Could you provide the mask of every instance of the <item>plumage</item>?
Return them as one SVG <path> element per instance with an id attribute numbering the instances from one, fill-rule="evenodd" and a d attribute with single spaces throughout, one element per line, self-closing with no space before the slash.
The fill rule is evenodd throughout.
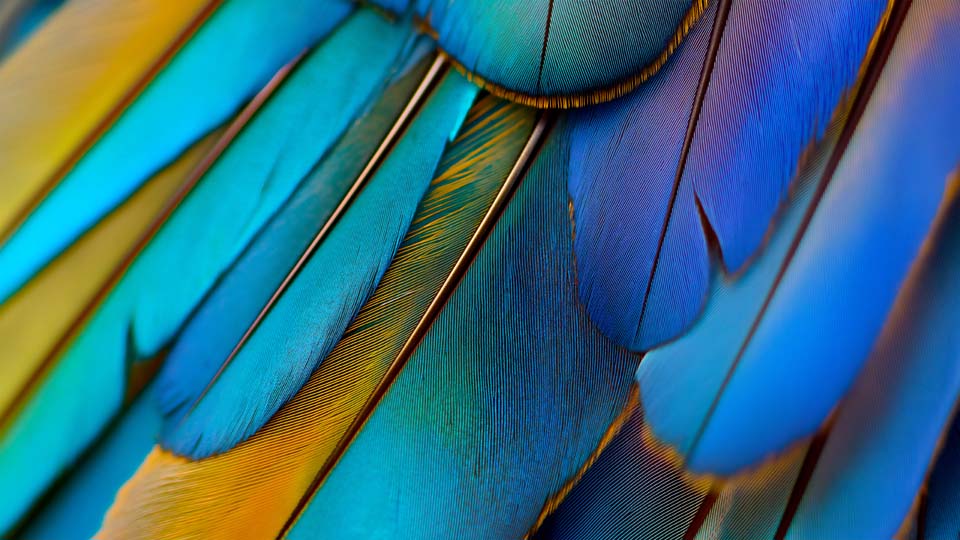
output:
<path id="1" fill-rule="evenodd" d="M 109 426 L 100 439 L 74 467 L 58 487 L 54 496 L 43 504 L 40 511 L 15 538 L 28 539 L 86 540 L 92 537 L 97 531 L 104 515 L 112 503 L 117 491 L 139 466 L 154 444 L 162 422 L 162 415 L 153 403 L 155 397 L 152 387 L 147 389 Z"/>
<path id="2" fill-rule="evenodd" d="M 614 346 L 592 327 L 576 298 L 570 243 L 571 227 L 563 186 L 567 142 L 562 135 L 548 141 L 467 272 L 372 415 L 321 486 L 287 538 L 434 537 L 484 538 L 522 538 L 552 506 L 551 498 L 577 477 L 582 465 L 603 443 L 608 427 L 625 407 L 638 357 Z"/>
<path id="3" fill-rule="evenodd" d="M 211 129 L 227 120 L 268 81 L 277 70 L 329 31 L 351 11 L 352 5 L 345 0 L 299 0 L 287 3 L 286 9 L 277 10 L 274 3 L 266 0 L 228 0 L 216 11 L 156 74 L 154 80 L 137 95 L 85 154 L 70 167 L 22 222 L 16 224 L 0 247 L 0 301 L 14 292 L 52 258 L 133 191 L 157 169 Z M 254 27 L 249 24 L 250 18 L 264 21 Z M 55 79 L 50 84 L 72 83 Z M 194 83 L 204 81 L 200 90 Z"/>
<path id="4" fill-rule="evenodd" d="M 570 189 L 578 227 L 577 252 L 581 297 L 599 327 L 624 347 L 644 351 L 677 337 L 690 326 L 702 309 L 709 278 L 708 236 L 719 245 L 725 268 L 732 273 L 739 270 L 760 245 L 794 175 L 800 153 L 812 138 L 819 138 L 844 90 L 851 85 L 886 5 L 886 0 L 787 3 L 752 1 L 718 2 L 696 25 L 686 42 L 655 78 L 621 101 L 575 113 Z"/>
<path id="5" fill-rule="evenodd" d="M 252 439 L 221 455 L 195 462 L 177 457 L 158 448 L 153 451 L 137 475 L 123 489 L 100 534 L 102 538 L 181 537 L 234 538 L 243 532 L 260 537 L 275 536 L 307 493 L 316 475 L 328 462 L 356 415 L 360 413 L 436 296 L 506 180 L 534 121 L 530 111 L 488 99 L 480 101 L 465 121 L 462 134 L 449 149 L 390 268 L 386 272 L 374 294 L 354 320 L 333 352 L 323 361 L 307 383 Z M 217 523 L 218 508 L 238 508 L 232 521 Z M 175 508 L 186 510 L 198 519 L 182 520 Z M 259 502 L 251 507 L 244 504 L 251 500 Z"/>
<path id="6" fill-rule="evenodd" d="M 535 540 L 819 540 L 832 537 L 932 540 L 959 534 L 956 404 L 960 395 L 956 234 L 960 234 L 960 70 L 960 7 L 955 0 L 593 0 L 296 0 L 280 3 L 263 0 L 73 0 L 47 14 L 60 0 L 0 0 L 0 335 L 0 536 L 15 538 L 187 539 L 524 538 Z"/>
<path id="7" fill-rule="evenodd" d="M 191 410 L 238 345 L 256 318 L 306 251 L 343 205 L 344 198 L 362 185 L 356 184 L 379 148 L 383 139 L 399 119 L 415 90 L 421 85 L 430 63 L 430 48 L 418 47 L 404 61 L 405 66 L 392 76 L 393 80 L 381 96 L 376 90 L 371 97 L 372 103 L 363 117 L 353 124 L 258 235 L 199 307 L 174 344 L 159 375 L 158 401 L 168 417 L 165 421 L 168 433 L 174 432 L 187 413 Z"/>
<path id="8" fill-rule="evenodd" d="M 4 163 L 5 176 L 17 180 L 0 182 L 0 229 L 5 240 L 32 201 L 48 188 L 60 170 L 76 159 L 103 127 L 104 120 L 117 112 L 143 82 L 150 78 L 158 63 L 174 52 L 207 17 L 216 3 L 209 0 L 188 0 L 181 2 L 158 0 L 96 0 L 87 2 L 70 2 L 0 66 L 0 117 L 5 118 L 0 128 L 0 162 Z M 23 102 L 44 104 L 38 107 L 24 107 Z"/>
<path id="9" fill-rule="evenodd" d="M 858 379 L 839 407 L 824 446 L 786 538 L 793 539 L 814 538 L 834 533 L 846 536 L 894 537 L 909 513 L 927 475 L 943 433 L 948 426 L 960 393 L 960 337 L 954 330 L 960 317 L 952 300 L 960 297 L 960 200 L 955 195 L 945 205 L 934 231 L 917 260 Z"/>
<path id="10" fill-rule="evenodd" d="M 175 453 L 197 459 L 228 450 L 254 433 L 305 383 L 310 374 L 332 349 L 382 277 L 407 231 L 447 144 L 454 136 L 476 94 L 476 88 L 460 76 L 450 76 L 442 82 L 371 179 L 263 319 L 239 351 L 198 398 L 187 415 L 165 434 L 163 445 Z M 240 389 L 259 386 L 264 392 L 252 395 Z"/>
<path id="11" fill-rule="evenodd" d="M 530 105 L 567 106 L 601 102 L 626 93 L 658 69 L 704 10 L 706 2 L 699 0 L 635 0 L 628 2 L 601 2 L 585 3 L 574 0 L 536 0 L 525 3 L 522 9 L 510 0 L 416 0 L 415 7 L 437 34 L 438 44 L 471 74 L 472 78 L 494 93 Z"/>
<path id="12" fill-rule="evenodd" d="M 960 92 L 960 75 L 945 54 L 958 44 L 957 6 L 949 1 L 915 1 L 907 12 L 901 38 L 897 40 L 847 149 L 759 323 L 747 343 L 689 459 L 693 470 L 731 473 L 816 431 L 850 386 L 874 342 L 909 267 L 927 233 L 945 189 L 946 179 L 960 159 L 960 143 L 952 134 L 960 118 L 953 96 Z M 732 447 L 730 439 L 745 442 Z"/>

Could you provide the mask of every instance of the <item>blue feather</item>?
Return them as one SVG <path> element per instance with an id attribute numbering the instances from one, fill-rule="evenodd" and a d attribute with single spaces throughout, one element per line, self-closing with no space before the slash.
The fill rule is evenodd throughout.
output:
<path id="1" fill-rule="evenodd" d="M 52 368 L 35 382 L 28 401 L 0 439 L 0 475 L 18 488 L 0 493 L 0 530 L 6 527 L 35 499 L 54 477 L 88 445 L 120 407 L 126 386 L 127 363 L 154 357 L 171 339 L 214 283 L 365 106 L 369 94 L 382 83 L 383 71 L 365 77 L 355 66 L 364 61 L 365 50 L 356 45 L 372 32 L 390 32 L 389 24 L 368 9 L 355 14 L 338 32 L 304 60 L 243 130 L 143 250 L 92 317 L 68 343 L 69 348 L 53 359 Z"/>
<path id="2" fill-rule="evenodd" d="M 955 197 L 950 202 L 903 289 L 880 337 L 854 386 L 841 404 L 814 472 L 786 537 L 790 540 L 838 535 L 844 537 L 893 538 L 911 509 L 917 492 L 921 489 L 942 434 L 947 427 L 960 391 L 960 333 L 955 331 L 960 325 L 960 318 L 955 301 L 960 294 L 960 198 Z"/>
<path id="3" fill-rule="evenodd" d="M 176 453 L 198 459 L 226 451 L 253 434 L 305 383 L 310 374 L 339 340 L 347 326 L 373 291 L 392 259 L 432 178 L 446 145 L 457 132 L 477 93 L 477 88 L 458 74 L 445 79 L 381 166 L 238 353 L 183 420 L 164 436 L 164 446 Z"/>
<path id="4" fill-rule="evenodd" d="M 166 415 L 165 432 L 170 435 L 203 393 L 253 322 L 319 231 L 330 218 L 399 115 L 426 71 L 425 55 L 433 49 L 425 40 L 406 60 L 408 66 L 394 75 L 394 82 L 362 118 L 356 122 L 251 243 L 247 249 L 199 307 L 175 343 L 159 375 L 158 397 Z M 404 32 L 379 28 L 381 40 L 373 50 L 366 51 L 364 61 L 371 69 L 367 75 L 375 78 L 393 64 L 396 55 L 409 36 Z"/>
<path id="5" fill-rule="evenodd" d="M 543 98 L 567 105 L 578 103 L 578 96 L 589 102 L 607 99 L 620 83 L 636 84 L 646 69 L 654 67 L 662 55 L 670 51 L 678 33 L 684 33 L 684 22 L 690 11 L 694 17 L 702 10 L 703 2 L 640 0 L 629 2 L 581 2 L 577 0 L 534 0 L 525 2 L 521 10 L 513 0 L 417 0 L 417 8 L 437 32 L 439 45 L 468 70 L 486 82 L 516 95 L 512 96 L 521 100 Z M 599 93 L 601 97 L 588 96 Z"/>
<path id="6" fill-rule="evenodd" d="M 886 0 L 845 0 L 827 5 L 818 2 L 778 3 L 750 0 L 731 3 L 728 13 L 708 11 L 673 58 L 654 79 L 624 99 L 595 110 L 586 109 L 574 115 L 574 143 L 570 189 L 578 226 L 577 259 L 581 279 L 581 297 L 599 327 L 623 346 L 644 351 L 678 336 L 693 322 L 703 305 L 710 269 L 706 249 L 707 229 L 716 236 L 726 269 L 736 272 L 760 245 L 794 175 L 800 154 L 812 138 L 819 138 L 844 90 L 852 83 L 886 5 Z M 712 25 L 723 34 L 715 51 L 707 45 Z M 704 69 L 709 80 L 698 102 L 698 82 Z"/>
<path id="7" fill-rule="evenodd" d="M 949 52 L 960 48 L 960 9 L 950 0 L 915 1 L 847 150 L 769 304 L 738 360 L 688 460 L 692 470 L 731 474 L 815 432 L 853 382 L 874 343 L 901 284 L 933 220 L 948 177 L 960 159 L 960 140 L 953 134 L 960 121 L 960 109 L 954 106 L 960 90 L 960 73 L 954 68 Z"/>
<path id="8" fill-rule="evenodd" d="M 614 346 L 595 330 L 577 300 L 567 199 L 563 189 L 568 148 L 562 129 L 545 147 L 459 285 L 365 425 L 292 529 L 289 538 L 520 538 L 534 526 L 547 501 L 578 473 L 625 405 L 638 358 Z"/>
<path id="9" fill-rule="evenodd" d="M 99 141 L 55 187 L 0 249 L 0 302 L 14 293 L 42 267 L 139 187 L 142 183 L 206 133 L 227 120 L 284 64 L 335 27 L 353 9 L 347 0 L 322 1 L 296 0 L 279 9 L 270 0 L 231 0 L 223 5 L 186 45 Z"/>
<path id="10" fill-rule="evenodd" d="M 36 539 L 81 540 L 91 538 L 97 531 L 104 515 L 113 502 L 118 490 L 133 474 L 154 445 L 162 423 L 162 415 L 153 402 L 153 388 L 147 388 L 102 436 L 85 457 L 75 464 L 65 481 L 59 485 L 52 498 L 45 502 L 41 510 L 17 536 L 24 539 Z"/>

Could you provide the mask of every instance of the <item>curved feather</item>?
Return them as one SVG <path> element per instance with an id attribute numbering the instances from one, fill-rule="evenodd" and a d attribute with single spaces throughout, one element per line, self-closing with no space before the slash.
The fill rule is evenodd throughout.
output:
<path id="1" fill-rule="evenodd" d="M 680 335 L 698 317 L 707 293 L 710 269 L 706 236 L 715 235 L 726 269 L 737 272 L 760 245 L 793 177 L 801 152 L 812 139 L 820 138 L 840 97 L 853 82 L 873 34 L 885 10 L 886 0 L 790 3 L 746 0 L 720 2 L 697 23 L 686 42 L 654 79 L 625 98 L 602 107 L 575 113 L 570 188 L 578 227 L 577 256 L 581 296 L 597 325 L 617 342 L 634 350 L 646 350 Z"/>
<path id="2" fill-rule="evenodd" d="M 69 163 L 76 160 L 79 151 L 90 144 L 117 113 L 179 48 L 214 9 L 218 2 L 209 0 L 186 0 L 182 2 L 159 0 L 95 0 L 84 2 L 71 2 L 58 12 L 26 43 L 0 65 L 0 115 L 4 120 L 0 127 L 0 162 L 4 163 L 6 181 L 0 183 L 0 229 L 5 239 L 28 203 L 38 197 Z M 25 107 L 23 103 L 44 103 L 44 107 Z"/>
<path id="3" fill-rule="evenodd" d="M 638 357 L 615 347 L 590 324 L 576 297 L 568 206 L 563 189 L 568 148 L 562 131 L 547 144 L 465 275 L 381 401 L 289 533 L 286 538 L 402 537 L 521 538 L 551 506 L 550 499 L 570 482 L 606 437 L 607 429 L 626 405 Z"/>
<path id="4" fill-rule="evenodd" d="M 960 295 L 960 200 L 956 196 L 946 203 L 934 233 L 928 238 L 923 255 L 917 259 L 866 365 L 840 407 L 787 535 L 788 540 L 822 537 L 833 534 L 852 537 L 891 538 L 896 535 L 926 477 L 943 433 L 948 427 L 960 393 L 960 335 L 955 330 L 959 322 L 955 301 Z"/>
<path id="5" fill-rule="evenodd" d="M 231 0 L 223 4 L 155 77 L 97 141 L 35 206 L 0 247 L 0 301 L 19 288 L 39 269 L 130 193 L 163 164 L 178 155 L 195 140 L 230 117 L 265 84 L 277 70 L 308 46 L 331 31 L 353 8 L 347 0 L 296 0 L 277 10 L 275 3 L 267 0 Z M 39 103 L 34 95 L 27 103 Z"/>
<path id="6" fill-rule="evenodd" d="M 341 440 L 429 308 L 499 192 L 533 124 L 533 114 L 521 108 L 487 98 L 479 101 L 464 123 L 463 130 L 448 150 L 397 254 L 371 298 L 361 310 L 331 354 L 322 362 L 305 386 L 257 434 L 226 453 L 194 462 L 155 448 L 137 474 L 120 493 L 100 532 L 100 538 L 234 538 L 241 534 L 262 538 L 275 538 L 310 488 L 315 477 L 330 459 Z M 229 519 L 223 519 L 225 510 L 231 511 Z"/>
<path id="7" fill-rule="evenodd" d="M 165 430 L 169 435 L 191 410 L 220 371 L 255 320 L 288 274 L 318 235 L 325 231 L 355 188 L 376 153 L 427 71 L 426 59 L 421 56 L 428 51 L 418 50 L 403 62 L 417 64 L 394 74 L 394 81 L 359 120 L 352 125 L 336 145 L 251 243 L 247 249 L 199 307 L 174 344 L 159 375 L 157 396 L 166 415 Z M 390 60 L 390 48 L 380 42 L 365 62 L 372 63 L 374 57 Z"/>
<path id="8" fill-rule="evenodd" d="M 576 106 L 608 100 L 625 92 L 647 78 L 665 61 L 704 9 L 705 2 L 689 0 L 636 0 L 629 2 L 582 2 L 575 0 L 533 0 L 525 2 L 522 9 L 512 0 L 417 0 L 416 7 L 436 32 L 439 45 L 470 73 L 472 78 L 494 93 L 523 103 L 541 106 Z"/>
<path id="9" fill-rule="evenodd" d="M 939 0 L 914 1 L 848 148 L 769 301 L 748 338 L 689 458 L 692 469 L 730 474 L 816 431 L 854 380 L 875 341 L 896 294 L 931 225 L 949 175 L 960 159 L 960 142 L 952 134 L 960 119 L 960 108 L 953 106 L 960 89 L 960 72 L 954 69 L 948 54 L 960 45 L 957 4 Z"/>
<path id="10" fill-rule="evenodd" d="M 164 435 L 163 446 L 177 454 L 197 459 L 226 451 L 253 434 L 305 383 L 310 374 L 334 347 L 384 274 L 410 225 L 421 199 L 428 187 L 446 146 L 456 133 L 478 89 L 461 77 L 447 77 L 439 86 L 374 175 L 259 324 L 239 351 L 205 390 L 188 414 Z M 250 393 L 249 388 L 260 388 L 260 392 Z"/>

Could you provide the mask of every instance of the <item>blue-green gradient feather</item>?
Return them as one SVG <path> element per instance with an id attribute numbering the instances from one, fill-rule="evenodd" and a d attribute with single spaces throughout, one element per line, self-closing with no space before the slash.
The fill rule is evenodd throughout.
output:
<path id="1" fill-rule="evenodd" d="M 270 0 L 227 0 L 212 16 L 98 142 L 57 185 L 7 241 L 0 246 L 0 302 L 17 291 L 29 278 L 133 192 L 144 182 L 201 137 L 231 117 L 278 69 L 331 30 L 354 8 L 347 0 L 296 0 L 279 9 Z"/>
<path id="2" fill-rule="evenodd" d="M 600 443 L 608 427 L 625 406 L 638 358 L 616 347 L 596 331 L 576 299 L 569 216 L 565 194 L 567 143 L 561 135 L 549 141 L 465 276 L 373 414 L 291 531 L 289 538 L 520 538 L 533 526 L 549 498 L 574 477 Z"/>
<path id="3" fill-rule="evenodd" d="M 339 340 L 347 326 L 373 291 L 392 259 L 432 178 L 446 145 L 456 134 L 478 90 L 459 74 L 452 74 L 443 81 L 371 180 L 309 260 L 241 350 L 187 416 L 164 436 L 164 445 L 176 453 L 197 459 L 227 450 L 254 433 L 301 387 L 315 368 Z"/>
<path id="4" fill-rule="evenodd" d="M 417 9 L 437 32 L 439 45 L 468 70 L 487 82 L 512 92 L 531 97 L 565 97 L 606 90 L 641 73 L 667 51 L 687 14 L 697 4 L 688 0 L 634 0 L 630 2 L 582 2 L 575 0 L 531 0 L 520 4 L 513 0 L 417 0 Z"/>
<path id="5" fill-rule="evenodd" d="M 344 86 L 358 96 L 364 91 L 371 93 L 371 106 L 361 119 L 353 124 L 246 249 L 193 315 L 174 345 L 159 376 L 160 382 L 157 394 L 167 417 L 165 424 L 168 435 L 176 431 L 179 424 L 207 388 L 262 309 L 343 199 L 400 113 L 424 73 L 424 55 L 430 50 L 417 47 L 406 60 L 403 55 L 411 43 L 411 32 L 376 17 L 364 17 L 363 23 L 354 29 L 363 34 L 370 32 L 380 36 L 382 41 L 369 48 L 356 48 L 357 59 L 367 67 L 354 78 L 353 86 Z M 398 67 L 403 68 L 392 76 L 403 77 L 381 96 L 386 77 Z M 356 35 L 352 32 L 344 35 L 345 43 L 352 43 Z M 216 421 L 226 421 L 217 414 Z M 337 50 L 335 57 L 343 58 Z"/>

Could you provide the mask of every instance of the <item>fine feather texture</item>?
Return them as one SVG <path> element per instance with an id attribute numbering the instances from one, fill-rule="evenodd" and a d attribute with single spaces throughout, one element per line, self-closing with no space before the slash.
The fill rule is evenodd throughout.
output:
<path id="1" fill-rule="evenodd" d="M 681 539 L 704 502 L 709 486 L 708 481 L 689 478 L 666 451 L 651 446 L 645 440 L 647 428 L 642 409 L 636 404 L 632 404 L 629 418 L 621 430 L 551 516 L 544 523 L 534 536 L 534 540 L 622 540 Z"/>
<path id="2" fill-rule="evenodd" d="M 576 299 L 569 215 L 564 187 L 568 146 L 562 129 L 546 145 L 464 277 L 384 397 L 293 528 L 287 538 L 520 538 L 534 526 L 554 495 L 562 490 L 603 441 L 608 427 L 625 407 L 638 357 L 615 347 L 593 327 Z"/>
<path id="3" fill-rule="evenodd" d="M 36 539 L 81 540 L 89 539 L 98 529 L 104 515 L 112 503 L 117 492 L 126 480 L 130 478 L 154 444 L 162 422 L 162 415 L 155 405 L 152 387 L 146 389 L 102 436 L 85 457 L 74 466 L 63 482 L 59 484 L 52 498 L 44 502 L 40 511 L 16 537 L 25 540 Z"/>
<path id="4" fill-rule="evenodd" d="M 934 233 L 928 238 L 923 255 L 919 257 L 859 378 L 841 404 L 814 472 L 786 537 L 790 540 L 826 537 L 832 534 L 849 537 L 893 538 L 909 512 L 927 474 L 943 432 L 947 429 L 960 391 L 960 334 L 955 331 L 960 323 L 955 302 L 960 293 L 960 199 L 955 196 L 945 206 Z"/>
<path id="5" fill-rule="evenodd" d="M 960 536 L 960 439 L 960 417 L 955 417 L 946 435 L 943 448 L 935 467 L 931 472 L 927 488 L 928 492 L 925 505 L 920 507 L 918 519 L 924 524 L 924 529 L 916 540 L 932 540 L 954 538 Z"/>
<path id="6" fill-rule="evenodd" d="M 209 169 L 197 170 L 190 178 L 207 171 L 131 263 L 124 262 L 122 277 L 99 298 L 97 310 L 69 333 L 31 379 L 13 413 L 8 410 L 0 447 L 0 474 L 17 480 L 23 491 L 8 493 L 20 502 L 2 508 L 14 514 L 86 447 L 117 411 L 126 391 L 128 365 L 152 358 L 164 348 L 207 291 L 318 160 L 362 110 L 367 98 L 359 90 L 363 71 L 343 62 L 346 54 L 362 54 L 350 32 L 364 33 L 382 20 L 368 11 L 361 11 L 304 60 L 286 80 L 284 69 L 227 133 L 232 143 Z M 256 109 L 281 81 L 285 82 L 260 109 Z M 37 459 L 37 448 L 44 449 L 44 459 Z M 245 125 L 253 110 L 259 112 Z M 319 91 L 326 99 L 314 99 Z"/>
<path id="7" fill-rule="evenodd" d="M 472 78 L 496 93 L 523 103 L 536 105 L 567 106 L 604 101 L 623 93 L 647 77 L 659 67 L 703 10 L 704 2 L 688 0 L 636 0 L 629 2 L 582 2 L 575 0 L 534 0 L 525 2 L 522 9 L 512 0 L 417 0 L 417 9 L 437 33 L 439 45 L 470 73 Z"/>
<path id="8" fill-rule="evenodd" d="M 849 146 L 755 330 L 743 350 L 690 457 L 689 466 L 695 470 L 730 474 L 816 431 L 850 385 L 866 359 L 910 265 L 929 229 L 945 189 L 947 177 L 960 160 L 960 140 L 953 135 L 960 118 L 955 96 L 960 92 L 960 73 L 954 67 L 950 52 L 960 47 L 960 9 L 955 2 L 943 0 L 914 1 Z"/>
<path id="9" fill-rule="evenodd" d="M 596 109 L 585 109 L 573 116 L 575 134 L 570 187 L 578 226 L 577 255 L 581 296 L 597 325 L 621 345 L 644 351 L 680 335 L 695 320 L 704 302 L 710 270 L 705 235 L 715 234 L 727 270 L 734 273 L 756 251 L 785 195 L 801 152 L 811 139 L 820 137 L 841 95 L 852 83 L 886 5 L 886 0 L 787 3 L 746 0 L 720 4 L 721 13 L 711 7 L 679 50 L 655 78 L 624 99 Z M 714 43 L 720 35 L 716 49 L 708 46 L 713 25 Z"/>
<path id="10" fill-rule="evenodd" d="M 0 238 L 5 239 L 25 206 L 46 188 L 48 183 L 100 125 L 144 79 L 150 79 L 152 71 L 165 55 L 172 54 L 195 27 L 205 19 L 216 3 L 210 0 L 187 0 L 180 2 L 161 0 L 93 0 L 84 2 L 72 2 L 59 11 L 15 53 L 0 65 L 0 158 L 8 181 L 0 182 Z M 42 107 L 25 107 L 23 103 L 43 103 Z"/>
<path id="11" fill-rule="evenodd" d="M 121 261 L 145 232 L 190 172 L 205 155 L 218 136 L 215 132 L 147 183 L 125 203 L 114 211 L 54 261 L 26 287 L 0 307 L 0 341 L 3 345 L 0 363 L 4 376 L 0 378 L 0 410 L 9 415 L 20 393 L 78 318 L 82 316 Z M 24 458 L 33 466 L 19 466 L 13 457 L 16 433 L 0 433 L 4 436 L 0 445 L 0 468 L 9 487 L 0 494 L 0 531 L 9 528 L 63 464 L 56 460 L 45 462 L 37 448 L 26 446 Z M 57 411 L 56 397 L 53 401 L 56 417 L 63 417 L 63 411 Z M 71 419 L 68 414 L 64 425 L 70 425 Z"/>
<path id="12" fill-rule="evenodd" d="M 288 273 L 334 213 L 362 172 L 426 73 L 427 59 L 422 57 L 432 48 L 424 42 L 426 49 L 418 47 L 405 62 L 414 64 L 394 75 L 395 80 L 364 116 L 349 128 L 337 144 L 257 236 L 231 269 L 210 293 L 192 317 L 173 346 L 160 373 L 157 394 L 166 416 L 165 424 L 168 434 L 173 431 L 215 377 L 243 336 Z M 388 61 L 392 49 L 382 42 L 377 53 L 364 59 L 369 66 L 377 56 Z"/>
<path id="13" fill-rule="evenodd" d="M 477 88 L 460 76 L 449 76 L 442 82 L 367 185 L 363 189 L 241 349 L 183 419 L 164 435 L 163 446 L 177 454 L 198 459 L 226 451 L 253 434 L 305 383 L 310 374 L 332 349 L 382 277 L 408 229 L 421 198 L 427 189 L 446 146 L 456 133 L 476 95 Z M 259 388 L 260 392 L 250 393 L 248 388 Z"/>
<path id="14" fill-rule="evenodd" d="M 333 350 L 302 389 L 255 436 L 228 452 L 196 463 L 155 448 L 133 480 L 121 491 L 103 526 L 99 538 L 235 538 L 244 534 L 259 538 L 274 538 L 338 446 L 340 440 L 416 328 L 505 181 L 533 124 L 532 112 L 488 98 L 480 100 L 465 121 L 463 131 L 442 160 L 437 175 L 422 202 L 410 230 L 377 289 Z M 225 510 L 232 512 L 229 520 L 219 519 Z"/>
<path id="15" fill-rule="evenodd" d="M 171 60 L 96 143 L 36 206 L 0 248 L 0 302 L 16 290 L 39 269 L 164 164 L 178 155 L 198 138 L 230 117 L 265 84 L 277 70 L 336 26 L 353 8 L 348 0 L 298 0 L 286 3 L 280 11 L 271 0 L 230 0 L 222 5 Z"/>

